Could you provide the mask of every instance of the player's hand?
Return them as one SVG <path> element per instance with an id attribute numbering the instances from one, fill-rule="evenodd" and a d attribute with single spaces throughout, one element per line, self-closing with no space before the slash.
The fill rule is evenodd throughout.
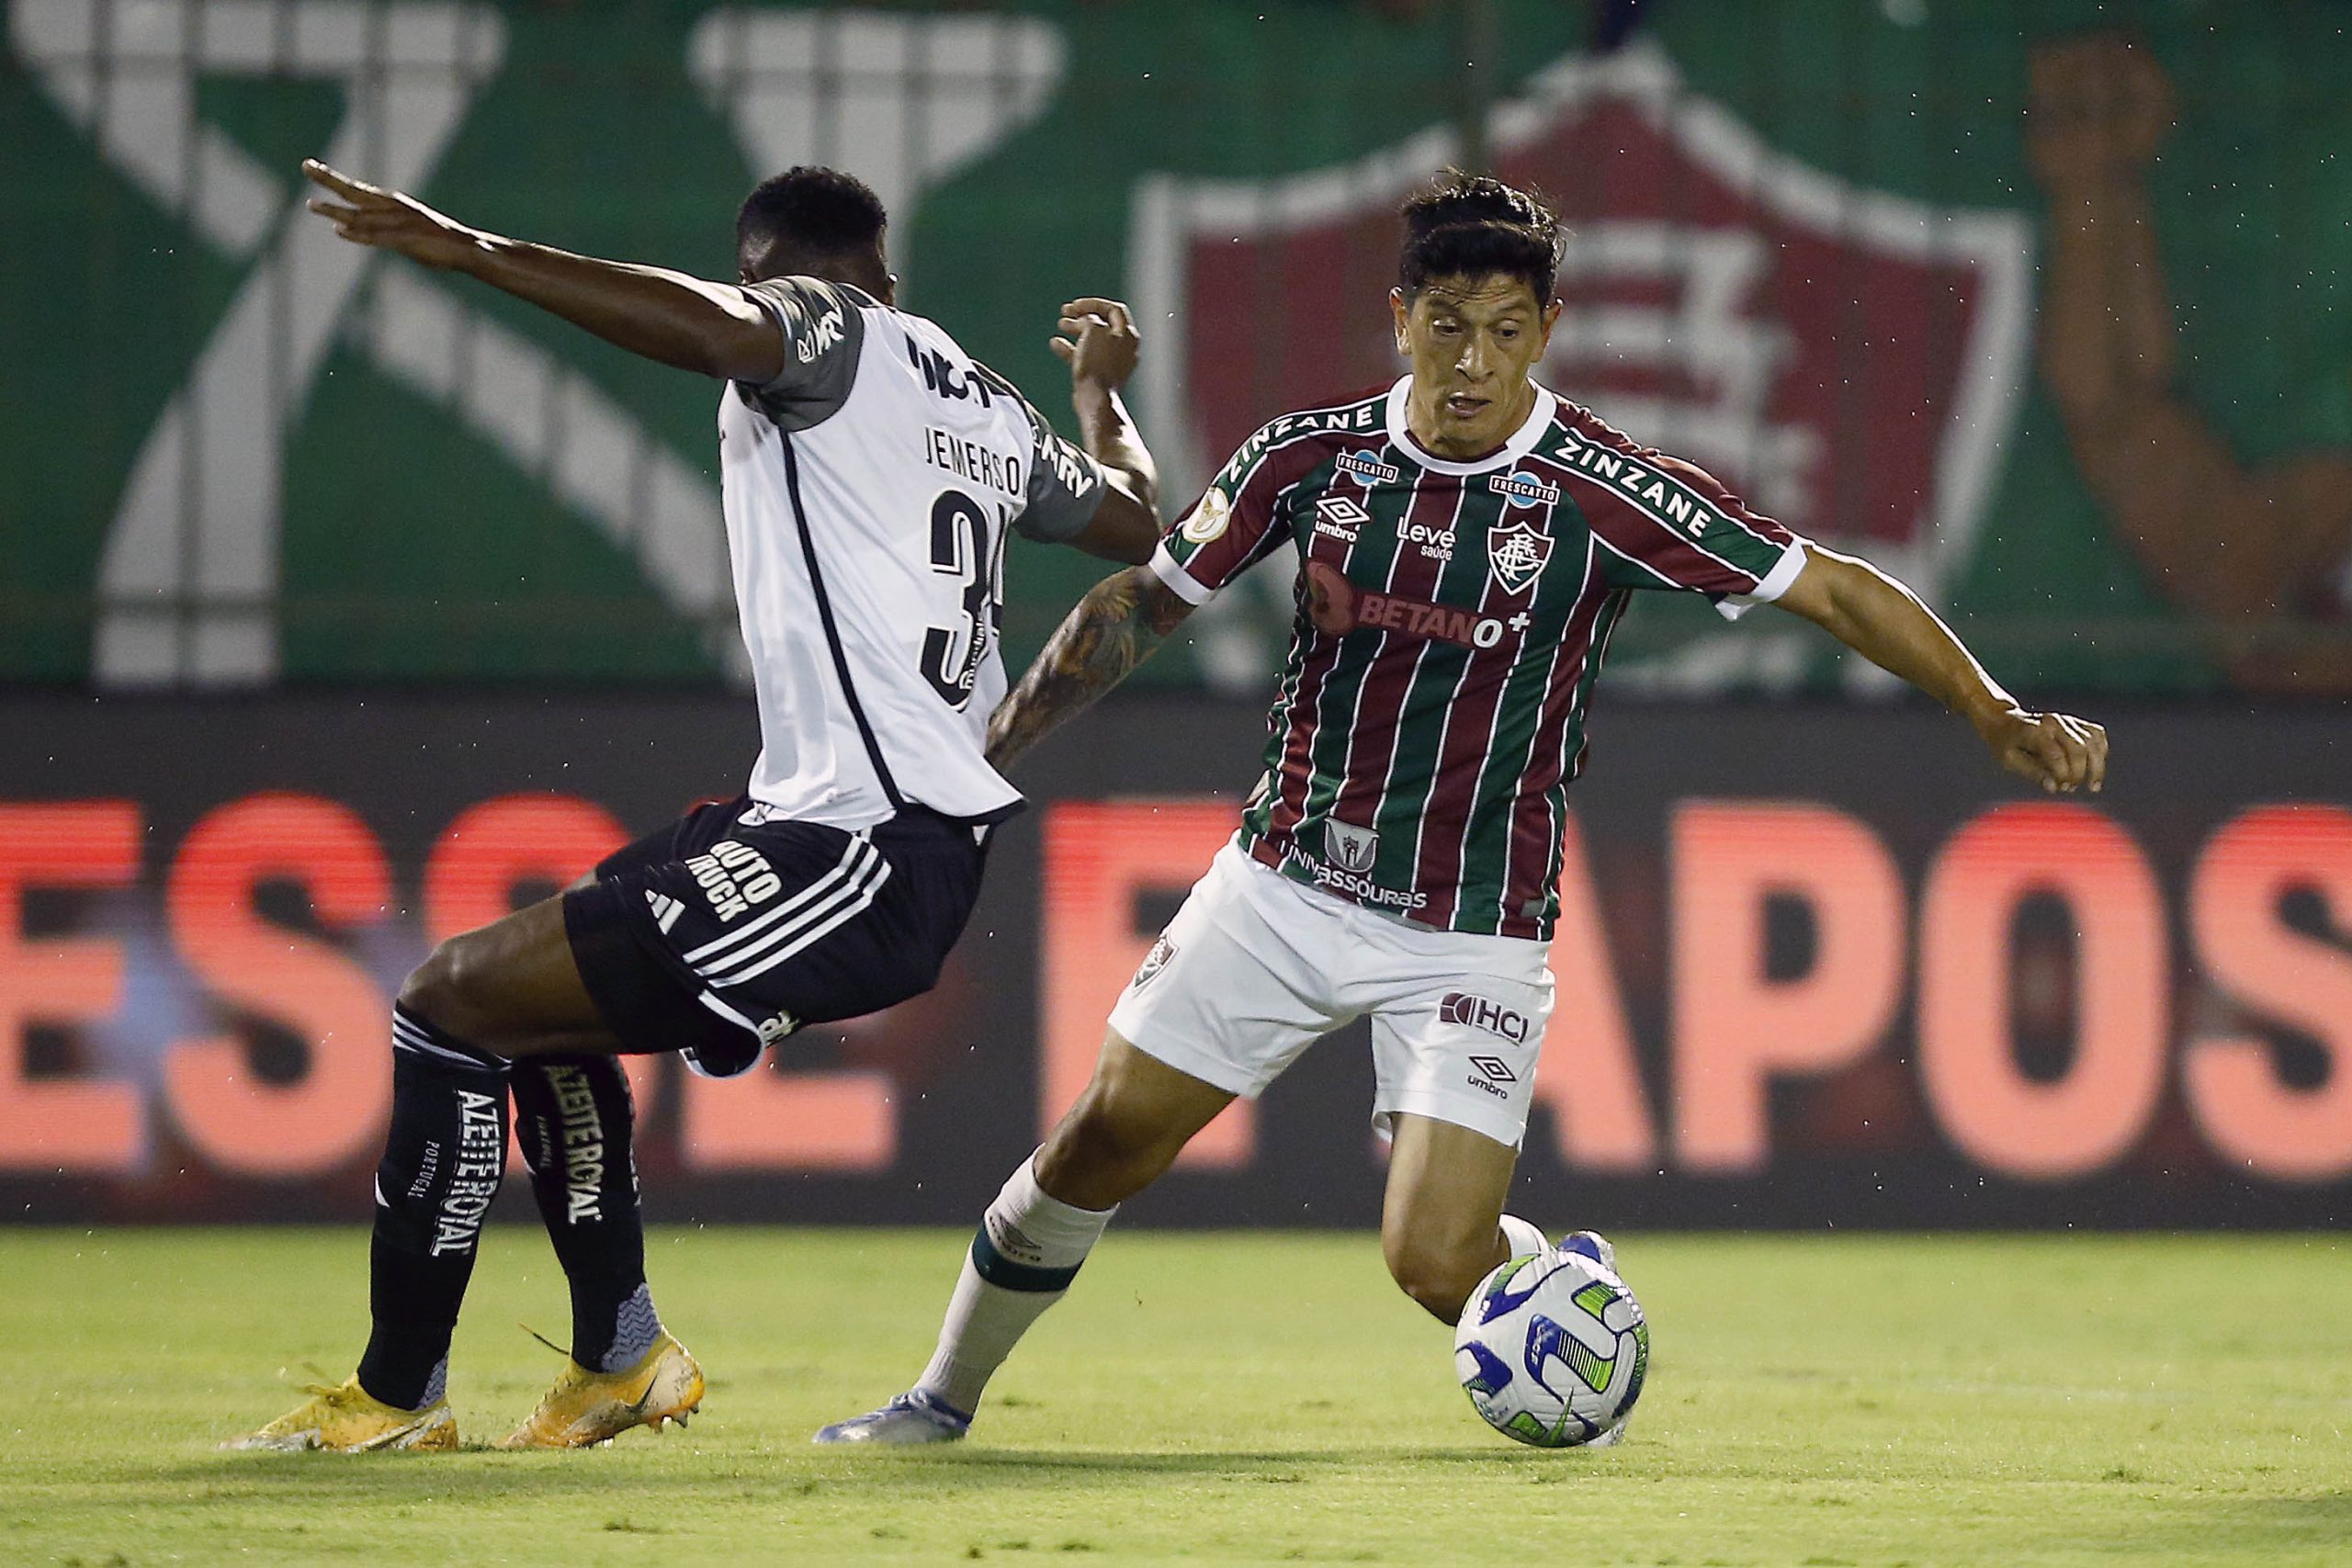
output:
<path id="1" fill-rule="evenodd" d="M 2026 122 L 2028 150 L 2035 170 L 2046 186 L 2062 188 L 2135 172 L 2151 161 L 2175 118 L 2171 81 L 2145 46 L 2119 33 L 2109 32 L 2044 43 L 2034 50 L 2030 62 L 2029 108 Z"/>
<path id="2" fill-rule="evenodd" d="M 2103 787 L 2109 753 L 2108 735 L 2102 726 L 2070 715 L 2030 712 L 2012 707 L 1978 727 L 1980 734 L 2001 765 L 2008 771 L 2040 784 L 2046 793 L 2100 792 Z"/>
<path id="3" fill-rule="evenodd" d="M 1049 341 L 1052 351 L 1070 367 L 1073 383 L 1091 383 L 1113 391 L 1124 385 L 1135 369 L 1139 356 L 1140 338 L 1127 307 L 1120 301 L 1090 296 L 1067 302 L 1061 309 L 1057 335 Z"/>
<path id="4" fill-rule="evenodd" d="M 315 197 L 306 203 L 310 210 L 334 221 L 339 237 L 359 243 L 391 250 L 430 268 L 444 269 L 460 266 L 470 257 L 480 254 L 487 235 L 458 223 L 403 194 L 380 189 L 344 175 L 314 158 L 302 164 L 305 176 L 340 200 Z"/>

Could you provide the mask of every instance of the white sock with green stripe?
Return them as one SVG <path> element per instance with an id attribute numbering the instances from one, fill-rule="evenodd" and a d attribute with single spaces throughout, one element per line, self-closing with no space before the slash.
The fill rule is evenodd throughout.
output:
<path id="1" fill-rule="evenodd" d="M 976 1410 L 987 1382 L 1033 1322 L 1061 1297 L 1116 1210 L 1087 1211 L 1062 1202 L 1045 1193 L 1035 1179 L 1032 1157 L 1023 1161 L 989 1208 L 964 1262 L 933 1357 L 916 1386 L 935 1400 L 967 1416 Z"/>

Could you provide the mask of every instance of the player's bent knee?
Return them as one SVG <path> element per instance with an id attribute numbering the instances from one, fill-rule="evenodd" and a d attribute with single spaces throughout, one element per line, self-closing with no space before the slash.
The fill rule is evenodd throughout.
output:
<path id="1" fill-rule="evenodd" d="M 1037 1157 L 1037 1179 L 1047 1192 L 1081 1208 L 1103 1208 L 1121 1201 L 1153 1180 L 1171 1162 L 1185 1142 L 1181 1131 L 1139 1116 L 1110 1108 L 1090 1094 L 1054 1130 Z"/>
<path id="2" fill-rule="evenodd" d="M 401 1009 L 431 1021 L 481 1048 L 489 1048 L 486 1043 L 476 1041 L 478 1012 L 474 995 L 486 977 L 479 944 L 469 941 L 470 933 L 442 941 L 403 981 L 397 998 Z"/>
<path id="3" fill-rule="evenodd" d="M 1391 1276 L 1406 1295 L 1438 1318 L 1450 1323 L 1458 1318 L 1464 1303 L 1494 1260 L 1484 1251 L 1475 1251 L 1408 1236 L 1385 1240 L 1384 1250 Z"/>

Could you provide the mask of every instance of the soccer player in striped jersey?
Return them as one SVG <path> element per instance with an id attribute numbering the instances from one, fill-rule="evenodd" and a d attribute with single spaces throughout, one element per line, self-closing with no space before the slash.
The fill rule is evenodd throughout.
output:
<path id="1" fill-rule="evenodd" d="M 863 183 L 831 169 L 795 168 L 757 186 L 737 216 L 739 282 L 720 283 L 535 246 L 463 226 L 414 201 L 311 164 L 305 172 L 329 194 L 311 203 L 346 239 L 477 277 L 645 357 L 724 380 L 717 424 L 729 547 L 763 744 L 742 797 L 706 806 L 610 857 L 571 890 L 440 945 L 404 984 L 392 1014 L 394 1106 L 375 1192 L 370 1337 L 356 1374 L 232 1446 L 361 1451 L 457 1446 L 446 1389 L 447 1356 L 485 1213 L 503 1174 L 510 1102 L 539 1206 L 572 1292 L 571 1362 L 504 1447 L 578 1447 L 691 1413 L 704 1394 L 702 1371 L 661 1323 L 646 1282 L 628 1086 L 616 1055 L 681 1050 L 706 1075 L 732 1077 L 803 1024 L 866 1014 L 928 989 L 973 908 L 989 829 L 1022 803 L 984 755 L 988 719 L 1006 683 L 995 644 L 1007 530 L 1139 563 L 1159 533 L 1152 466 L 1117 397 L 1136 361 L 1136 337 L 1122 306 L 1096 299 L 1067 305 L 1056 349 L 1069 364 L 1086 451 L 1062 439 L 1021 394 L 929 321 L 895 309 L 882 205 Z"/>
<path id="2" fill-rule="evenodd" d="M 1276 418 L 1246 442 L 1147 566 L 1110 577 L 1074 611 L 991 723 L 990 757 L 1006 763 L 1126 675 L 1192 612 L 1253 564 L 1290 547 L 1299 558 L 1294 637 L 1270 717 L 1264 771 L 1238 827 L 1116 1003 L 1092 1082 L 989 1208 L 955 1289 L 934 1359 L 909 1393 L 819 1433 L 819 1441 L 935 1442 L 963 1436 L 989 1378 L 1029 1325 L 1064 1292 L 1118 1203 L 1150 1182 L 1234 1096 L 1255 1097 L 1319 1035 L 1369 1014 L 1375 1058 L 1374 1126 L 1392 1139 L 1382 1239 L 1392 1277 L 1415 1302 L 1450 1324 L 1477 1280 L 1505 1258 L 1550 1247 L 1544 1231 L 1504 1210 L 1553 996 L 1545 950 L 1556 912 L 1567 787 L 1585 761 L 1584 717 L 1611 630 L 1639 590 L 1700 592 L 1730 619 L 1768 602 L 1802 615 L 1967 717 L 2000 764 L 2053 792 L 2101 787 L 2108 742 L 2096 724 L 2021 708 L 1906 588 L 1862 561 L 1813 545 L 1747 508 L 1702 468 L 1639 445 L 1531 379 L 1557 317 L 1558 223 L 1539 201 L 1496 180 L 1453 174 L 1409 201 L 1394 325 L 1411 373 L 1385 390 Z M 1582 1231 L 1560 1244 L 1613 1268 L 1610 1245 Z"/>

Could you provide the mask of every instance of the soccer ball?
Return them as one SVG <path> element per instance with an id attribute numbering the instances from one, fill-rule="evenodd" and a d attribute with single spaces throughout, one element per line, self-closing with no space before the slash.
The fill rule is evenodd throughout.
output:
<path id="1" fill-rule="evenodd" d="M 1643 1310 L 1622 1278 L 1587 1258 L 1565 1251 L 1510 1258 L 1482 1280 L 1464 1307 L 1456 1336 L 1455 1365 L 1458 1377 L 1480 1416 L 1498 1431 L 1523 1443 L 1554 1448 L 1614 1442 L 1644 1387 L 1650 1337 Z"/>

